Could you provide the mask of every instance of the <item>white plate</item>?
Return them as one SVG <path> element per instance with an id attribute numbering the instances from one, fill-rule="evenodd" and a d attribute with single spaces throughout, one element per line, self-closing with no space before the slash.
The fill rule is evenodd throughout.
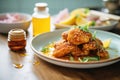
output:
<path id="1" fill-rule="evenodd" d="M 110 22 L 110 24 L 102 26 L 90 26 L 91 29 L 106 30 L 107 31 L 112 29 L 119 23 L 120 17 L 120 16 L 119 16 L 112 14 L 105 13 L 98 11 L 94 10 L 90 10 L 90 14 L 97 15 L 98 16 L 105 17 L 109 19 L 111 19 Z M 66 25 L 57 23 L 53 24 L 55 25 L 56 29 L 67 28 L 75 25 Z M 54 21 L 55 20 L 55 16 L 51 17 L 54 18 L 52 20 Z"/>
<path id="2" fill-rule="evenodd" d="M 113 50 L 109 51 L 110 58 L 105 60 L 98 61 L 92 62 L 84 62 L 86 63 L 72 61 L 68 61 L 55 58 L 49 57 L 45 55 L 40 52 L 41 48 L 48 44 L 50 43 L 48 42 L 51 42 L 59 40 L 61 38 L 61 34 L 64 30 L 65 31 L 69 29 L 60 29 L 62 30 L 57 30 L 55 31 L 42 34 L 39 35 L 33 38 L 31 42 L 31 47 L 32 49 L 35 53 L 36 54 L 42 59 L 53 64 L 66 67 L 77 68 L 93 68 L 105 66 L 112 64 L 116 62 L 120 61 L 120 46 L 119 48 L 120 42 L 120 36 L 115 34 L 103 31 L 97 30 L 91 30 L 93 33 L 93 31 L 97 31 L 97 34 L 96 35 L 99 39 L 104 40 L 110 38 L 112 38 L 112 42 L 111 43 L 110 48 L 112 48 L 116 50 L 117 50 L 117 52 Z"/>
<path id="3" fill-rule="evenodd" d="M 0 19 L 2 19 L 6 18 L 6 15 L 9 14 L 18 14 L 18 15 L 23 17 L 24 18 L 26 19 L 23 21 L 13 22 L 11 23 L 7 22 L 9 23 L 5 22 L 0 22 L 0 33 L 7 33 L 12 29 L 19 28 L 17 29 L 22 29 L 26 31 L 27 31 L 28 27 L 29 28 L 31 21 L 31 15 L 26 13 L 21 13 L 16 12 L 12 13 L 1 13 L 0 15 Z"/>
<path id="4" fill-rule="evenodd" d="M 91 30 L 92 29 L 105 30 L 107 31 L 113 29 L 115 26 L 116 28 L 116 26 L 118 23 L 118 21 L 110 21 L 110 24 L 105 26 L 90 26 Z M 64 25 L 58 24 L 54 24 L 56 28 L 57 29 L 68 28 L 74 25 Z"/>

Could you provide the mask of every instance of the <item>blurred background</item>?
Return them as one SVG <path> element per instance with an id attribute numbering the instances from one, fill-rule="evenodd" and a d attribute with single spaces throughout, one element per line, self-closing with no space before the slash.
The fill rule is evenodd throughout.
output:
<path id="1" fill-rule="evenodd" d="M 96 9 L 103 8 L 104 6 L 103 1 L 101 0 L 0 0 L 0 13 L 9 12 L 23 12 L 31 14 L 33 13 L 34 4 L 38 2 L 47 2 L 48 4 L 48 8 L 49 6 L 50 11 L 49 11 L 51 15 L 57 14 L 59 11 L 65 9 L 63 8 L 68 8 L 69 10 L 70 11 L 77 8 L 82 7 L 84 7 Z"/>

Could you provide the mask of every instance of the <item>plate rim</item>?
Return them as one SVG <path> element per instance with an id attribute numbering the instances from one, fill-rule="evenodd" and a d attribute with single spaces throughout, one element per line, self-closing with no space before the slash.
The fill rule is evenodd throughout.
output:
<path id="1" fill-rule="evenodd" d="M 100 60 L 100 61 L 86 62 L 72 61 L 59 59 L 52 57 L 47 56 L 45 55 L 41 52 L 36 50 L 32 45 L 33 41 L 35 38 L 40 36 L 43 35 L 50 33 L 61 31 L 63 31 L 67 30 L 67 28 L 65 29 L 56 30 L 54 31 L 41 34 L 38 35 L 33 38 L 30 44 L 30 45 L 32 49 L 35 53 L 36 54 L 39 56 L 41 56 L 45 58 L 49 59 L 53 61 L 53 60 L 59 62 L 70 64 L 74 64 L 78 65 L 83 64 L 87 65 L 90 64 L 97 64 L 110 62 L 120 60 L 120 56 L 110 59 Z M 120 38 L 120 36 L 117 34 L 105 31 L 93 29 L 89 29 L 91 30 L 95 31 L 94 30 L 101 32 L 103 32 L 109 34 L 118 38 Z M 45 59 L 45 61 L 46 61 L 46 60 Z"/>
<path id="2" fill-rule="evenodd" d="M 118 23 L 118 21 L 110 21 L 110 24 L 105 26 L 90 26 L 90 30 L 91 29 L 103 30 L 107 31 L 112 29 L 115 28 Z M 57 23 L 59 24 L 55 23 L 54 25 L 56 29 L 60 29 L 69 28 L 73 26 L 75 25 L 65 25 L 61 24 Z"/>

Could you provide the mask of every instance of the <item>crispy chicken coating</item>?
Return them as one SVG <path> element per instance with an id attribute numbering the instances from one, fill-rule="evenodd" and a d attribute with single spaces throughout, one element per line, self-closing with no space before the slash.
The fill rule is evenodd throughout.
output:
<path id="1" fill-rule="evenodd" d="M 77 46 L 75 47 L 74 48 L 71 53 L 74 57 L 85 56 L 86 56 L 90 53 L 89 52 L 88 50 L 82 50 L 78 47 Z"/>
<path id="2" fill-rule="evenodd" d="M 95 41 L 90 41 L 92 42 L 89 42 L 83 45 L 83 50 L 93 50 L 97 49 L 97 45 Z"/>
<path id="3" fill-rule="evenodd" d="M 87 43 L 83 44 L 83 50 L 94 50 L 98 49 L 103 45 L 101 41 L 98 39 L 93 39 Z"/>
<path id="4" fill-rule="evenodd" d="M 53 56 L 58 57 L 62 57 L 68 54 L 73 50 L 73 46 L 68 42 L 62 41 L 63 42 L 59 41 L 61 42 L 57 42 L 57 45 L 56 43 L 54 47 L 55 49 L 53 52 Z"/>
<path id="5" fill-rule="evenodd" d="M 67 41 L 68 33 L 68 31 L 66 31 L 62 33 L 62 38 L 66 41 Z"/>
<path id="6" fill-rule="evenodd" d="M 62 57 L 67 55 L 68 54 L 72 54 L 72 55 L 77 57 L 78 56 L 83 56 L 88 55 L 89 52 L 87 51 L 82 51 L 78 46 L 68 43 L 70 42 L 63 41 L 59 41 L 61 42 L 57 42 L 54 47 L 55 49 L 53 52 L 53 56 L 58 57 Z"/>
<path id="7" fill-rule="evenodd" d="M 81 30 L 78 28 L 74 29 L 73 29 L 68 32 L 68 36 L 67 39 L 71 44 L 78 45 L 89 42 L 92 37 L 92 34 L 88 32 L 86 32 L 82 30 Z"/>
<path id="8" fill-rule="evenodd" d="M 109 56 L 108 51 L 102 50 L 98 50 L 97 55 L 101 57 L 102 58 L 108 58 Z"/>
<path id="9" fill-rule="evenodd" d="M 102 46 L 103 46 L 103 44 L 101 40 L 97 38 L 95 40 L 97 43 L 97 45 Z"/>
<path id="10" fill-rule="evenodd" d="M 74 29 L 71 29 L 73 30 L 66 31 L 62 33 L 62 40 L 59 41 L 55 43 L 54 47 L 55 49 L 53 52 L 53 56 L 58 58 L 63 57 L 70 54 L 75 57 L 79 57 L 82 56 L 80 57 L 87 56 L 99 56 L 101 58 L 108 58 L 109 56 L 108 52 L 103 48 L 103 43 L 101 42 L 102 41 L 96 38 L 93 38 L 91 33 L 87 32 L 84 31 L 78 28 Z"/>

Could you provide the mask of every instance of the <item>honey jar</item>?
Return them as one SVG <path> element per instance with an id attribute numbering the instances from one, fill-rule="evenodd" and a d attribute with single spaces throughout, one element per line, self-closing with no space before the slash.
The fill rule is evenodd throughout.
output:
<path id="1" fill-rule="evenodd" d="M 8 47 L 13 51 L 17 51 L 24 50 L 26 45 L 26 32 L 22 29 L 13 29 L 9 31 L 8 36 Z"/>

